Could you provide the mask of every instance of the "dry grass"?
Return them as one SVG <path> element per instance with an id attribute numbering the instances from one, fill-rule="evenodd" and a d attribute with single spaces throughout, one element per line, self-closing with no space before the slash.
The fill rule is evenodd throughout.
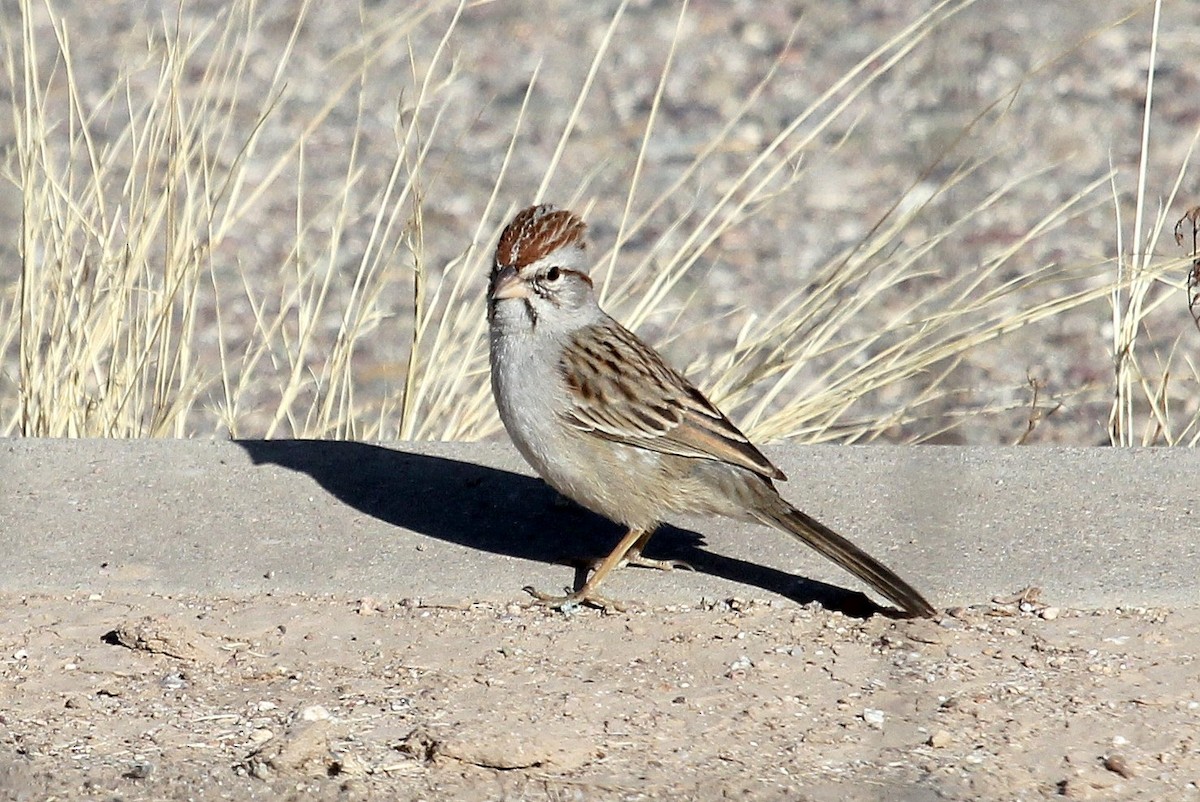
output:
<path id="1" fill-rule="evenodd" d="M 302 7 L 265 95 L 244 93 L 245 53 L 262 22 L 253 3 L 235 3 L 216 23 L 188 27 L 166 23 L 148 38 L 144 62 L 116 77 L 102 98 L 83 98 L 69 30 L 52 8 L 21 0 L 18 19 L 2 23 L 6 73 L 15 98 L 16 147 L 6 169 L 22 190 L 21 273 L 0 301 L 0 433 L 34 436 L 186 436 L 211 432 L 270 437 L 470 439 L 498 430 L 487 381 L 485 326 L 480 285 L 498 229 L 513 210 L 499 203 L 513 153 L 521 147 L 521 114 L 471 244 L 438 271 L 428 265 L 424 199 L 430 143 L 451 135 L 440 126 L 456 73 L 447 45 L 464 7 L 459 5 L 434 51 L 411 54 L 395 116 L 395 158 L 380 191 L 362 194 L 362 141 L 356 126 L 342 179 L 317 202 L 303 196 L 310 141 L 319 136 L 337 102 L 360 91 L 383 49 L 401 42 L 444 6 L 416 4 L 369 27 L 357 46 L 328 57 L 347 77 L 326 89 L 329 100 L 265 169 L 248 167 L 290 92 L 292 46 L 310 7 Z M 1039 238 L 1105 202 L 1106 175 L 1030 222 L 1020 240 L 999 245 L 977 269 L 943 277 L 927 269 L 938 249 L 1036 174 L 1020 176 L 930 233 L 917 235 L 930 207 L 989 160 L 979 154 L 929 168 L 853 247 L 815 268 L 802 287 L 741 327 L 734 350 L 689 367 L 690 374 L 757 438 L 864 441 L 887 436 L 957 389 L 948 384 L 958 362 L 979 344 L 1101 298 L 1114 299 L 1119 399 L 1112 424 L 1114 442 L 1134 442 L 1137 392 L 1145 394 L 1160 439 L 1173 443 L 1198 436 L 1196 413 L 1176 422 L 1166 405 L 1169 370 L 1159 364 L 1146 380 L 1136 336 L 1156 304 L 1149 290 L 1172 265 L 1156 266 L 1138 255 L 1120 264 L 1047 264 L 1029 274 L 1011 270 L 1013 260 Z M 638 183 L 673 61 L 668 57 L 652 100 L 617 236 L 596 262 L 606 307 L 634 329 L 663 307 L 718 239 L 769 205 L 804 175 L 806 157 L 857 100 L 972 0 L 938 3 L 866 57 L 779 132 L 710 208 L 664 220 L 668 202 L 724 148 L 775 76 L 772 70 L 664 193 L 642 199 Z M 365 393 L 355 371 L 356 348 L 378 333 L 385 314 L 380 295 L 399 282 L 411 296 L 408 354 L 399 391 Z M 235 248 L 246 259 L 272 259 L 238 237 L 262 215 L 265 189 L 282 180 L 295 183 L 291 246 L 265 284 L 258 270 L 223 270 L 213 254 Z M 623 2 L 600 43 L 540 186 L 545 194 L 575 131 L 579 114 L 623 20 Z M 617 257 L 652 222 L 678 236 L 679 247 L 629 265 Z M 859 415 L 860 404 L 901 384 L 917 388 L 882 417 Z M 1003 116 L 1016 84 L 962 130 L 962 140 Z M 349 257 L 343 248 L 351 220 L 373 214 L 366 245 Z M 1135 239 L 1152 247 L 1168 216 L 1160 212 L 1150 239 L 1141 234 L 1140 205 Z M 585 181 L 566 202 L 587 212 L 590 186 Z M 53 43 L 35 36 L 35 24 L 46 17 L 54 27 Z M 1062 288 L 1050 301 L 1022 301 L 1049 286 Z M 248 310 L 249 327 L 232 325 L 233 309 Z M 952 426 L 957 416 L 941 414 L 931 430 Z M 525 102 L 538 93 L 537 71 L 530 76 Z M 332 293 L 332 282 L 349 280 L 349 295 Z M 686 310 L 671 334 L 685 335 Z"/>
<path id="2" fill-rule="evenodd" d="M 305 216 L 306 203 L 296 202 L 295 238 L 268 297 L 251 284 L 250 273 L 227 276 L 215 271 L 213 257 L 236 227 L 264 214 L 260 199 L 272 183 L 295 173 L 297 194 L 302 193 L 307 140 L 325 124 L 335 102 L 355 87 L 353 78 L 329 89 L 329 101 L 304 127 L 302 134 L 264 172 L 253 176 L 246 167 L 269 120 L 285 95 L 292 44 L 308 9 L 302 9 L 265 96 L 243 95 L 247 43 L 260 23 L 252 3 L 236 4 L 223 18 L 192 31 L 164 24 L 147 43 L 146 64 L 121 75 L 99 101 L 86 106 L 79 94 L 69 30 L 51 9 L 55 54 L 43 59 L 33 25 L 40 9 L 22 2 L 20 28 L 5 27 L 8 78 L 21 102 L 15 105 L 16 155 L 13 178 L 22 189 L 21 271 L 0 341 L 18 352 L 16 380 L 5 382 L 0 395 L 0 427 L 4 432 L 46 436 L 181 436 L 222 427 L 234 435 L 243 433 L 243 400 L 254 386 L 265 386 L 272 405 L 260 434 L 353 437 L 364 427 L 354 397 L 351 365 L 356 344 L 376 327 L 381 268 L 400 251 L 418 246 L 408 209 L 418 208 L 423 136 L 436 134 L 438 80 L 446 81 L 437 53 L 424 73 L 411 75 L 417 90 L 398 112 L 408 119 L 390 181 L 374 207 L 378 211 L 365 252 L 353 269 L 351 301 L 337 310 L 328 306 L 330 284 L 344 266 L 339 249 L 359 180 L 357 137 L 343 180 L 312 220 Z M 330 62 L 357 60 L 369 71 L 373 53 L 404 36 L 431 11 L 413 7 L 373 33 L 358 52 L 336 54 Z M 219 358 L 214 365 L 198 360 L 198 319 L 206 310 L 216 317 Z M 251 332 L 232 332 L 222 322 L 231 294 L 250 305 L 254 324 Z M 314 354 L 313 332 L 333 320 L 338 327 L 333 349 Z M 196 409 L 205 391 L 218 388 L 212 407 Z M 97 127 L 106 130 L 103 146 L 92 134 Z"/>
<path id="3" fill-rule="evenodd" d="M 1154 89 L 1162 7 L 1160 0 L 1155 3 L 1137 184 L 1135 216 L 1128 247 L 1119 202 L 1114 202 L 1119 273 L 1111 294 L 1115 391 L 1109 419 L 1109 438 L 1114 445 L 1195 445 L 1200 439 L 1200 373 L 1185 344 L 1191 332 L 1183 329 L 1163 339 L 1160 333 L 1174 316 L 1155 314 L 1184 304 L 1183 286 L 1188 272 L 1187 259 L 1164 257 L 1160 248 L 1168 230 L 1173 230 L 1176 215 L 1171 212 L 1200 133 L 1199 128 L 1188 149 L 1188 157 L 1179 167 L 1175 182 L 1151 221 L 1147 221 L 1147 176 L 1150 151 Z"/>

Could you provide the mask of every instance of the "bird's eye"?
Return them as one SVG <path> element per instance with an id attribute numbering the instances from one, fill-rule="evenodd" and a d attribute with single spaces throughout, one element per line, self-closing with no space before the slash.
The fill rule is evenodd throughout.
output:
<path id="1" fill-rule="evenodd" d="M 546 280 L 549 282 L 555 282 L 559 280 L 561 276 L 561 272 L 560 268 L 552 265 L 546 273 Z"/>

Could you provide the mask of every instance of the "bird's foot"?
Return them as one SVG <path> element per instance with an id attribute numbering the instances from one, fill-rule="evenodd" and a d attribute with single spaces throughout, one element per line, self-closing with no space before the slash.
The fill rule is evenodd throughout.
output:
<path id="1" fill-rule="evenodd" d="M 631 554 L 622 561 L 622 565 L 641 567 L 664 571 L 671 571 L 677 569 L 681 569 L 691 571 L 695 570 L 692 565 L 682 560 L 666 559 L 655 559 L 647 558 L 639 554 Z"/>
<path id="2" fill-rule="evenodd" d="M 605 612 L 625 612 L 626 607 L 623 603 L 608 599 L 586 588 L 559 596 L 544 593 L 526 585 L 523 589 L 535 599 L 535 604 L 568 613 L 572 612 L 582 606 L 589 606 L 597 608 Z"/>
<path id="3" fill-rule="evenodd" d="M 685 561 L 670 559 L 655 559 L 644 557 L 640 551 L 630 550 L 621 560 L 616 567 L 632 566 L 663 571 L 671 571 L 677 569 L 695 571 L 694 567 Z M 603 562 L 605 558 L 599 557 L 584 560 L 577 565 L 593 570 L 598 568 Z"/>

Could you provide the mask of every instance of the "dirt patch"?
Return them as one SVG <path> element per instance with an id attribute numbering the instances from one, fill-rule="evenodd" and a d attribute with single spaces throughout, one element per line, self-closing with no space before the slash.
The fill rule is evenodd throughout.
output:
<path id="1" fill-rule="evenodd" d="M 569 616 L 521 606 L 422 607 L 407 601 L 300 596 L 249 598 L 95 596 L 6 596 L 0 632 L 0 787 L 7 798 L 234 799 L 272 798 L 817 799 L 1199 798 L 1200 610 L 1059 611 L 1019 597 L 928 621 L 857 620 L 810 606 L 736 600 L 690 607 L 640 608 L 612 616 L 584 610 Z"/>

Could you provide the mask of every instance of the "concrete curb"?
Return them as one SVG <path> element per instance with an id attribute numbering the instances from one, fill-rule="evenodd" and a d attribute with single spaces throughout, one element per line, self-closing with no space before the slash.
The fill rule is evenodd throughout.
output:
<path id="1" fill-rule="evenodd" d="M 273 592 L 333 593 L 444 602 L 524 600 L 523 585 L 554 591 L 573 580 L 564 558 L 606 553 L 616 538 L 616 528 L 555 498 L 507 444 L 394 443 L 383 445 L 321 441 L 9 440 L 0 440 L 0 543 L 6 555 L 0 590 L 12 592 L 127 589 L 237 595 Z M 781 487 L 788 498 L 842 532 L 908 579 L 940 607 L 976 603 L 1035 584 L 1049 604 L 1089 607 L 1132 605 L 1194 606 L 1200 596 L 1200 545 L 1187 477 L 1200 475 L 1200 452 L 1190 449 L 1117 449 L 781 446 L 768 451 L 793 480 Z M 861 599 L 855 579 L 765 527 L 720 520 L 689 520 L 656 535 L 649 553 L 689 561 L 697 572 L 620 571 L 611 581 L 611 596 L 656 604 L 696 602 L 702 598 L 789 598 L 851 608 Z"/>

